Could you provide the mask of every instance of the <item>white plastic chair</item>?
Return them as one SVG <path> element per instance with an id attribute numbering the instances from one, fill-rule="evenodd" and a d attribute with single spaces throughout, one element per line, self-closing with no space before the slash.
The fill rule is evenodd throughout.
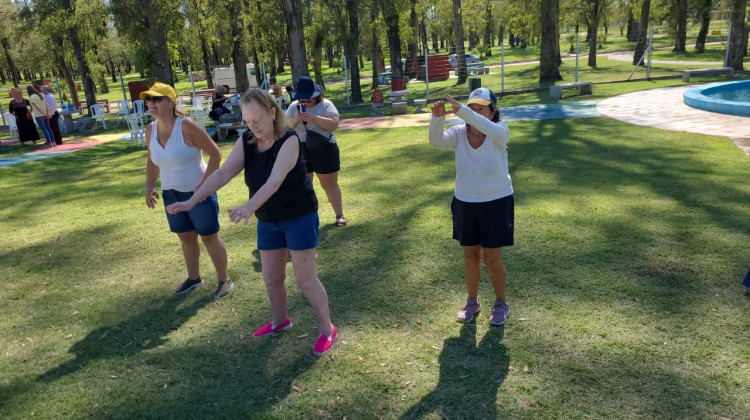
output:
<path id="1" fill-rule="evenodd" d="M 131 147 L 137 145 L 140 141 L 142 147 L 146 148 L 145 139 L 145 129 L 143 121 L 137 114 L 132 113 L 125 116 L 125 119 L 128 125 L 130 130 L 131 140 Z"/>
<path id="2" fill-rule="evenodd" d="M 192 115 L 193 120 L 205 129 L 206 125 L 206 121 L 208 118 L 208 111 L 204 109 L 199 109 L 201 110 L 193 110 Z"/>
<path id="3" fill-rule="evenodd" d="M 20 136 L 18 130 L 17 123 L 14 115 L 13 115 L 8 112 L 4 112 L 3 115 L 7 124 L 9 128 L 10 140 L 10 144 L 17 143 L 15 142 L 20 142 Z M 0 152 L 2 149 L 2 145 L 0 142 Z"/>
<path id="4" fill-rule="evenodd" d="M 117 120 L 116 121 L 119 126 L 121 120 L 123 120 L 124 121 L 126 116 L 130 114 L 129 103 L 128 101 L 122 100 L 123 101 L 118 101 L 118 111 L 116 115 Z"/>
<path id="5" fill-rule="evenodd" d="M 92 105 L 90 108 L 90 113 L 91 117 L 98 121 L 101 121 L 102 126 L 106 131 L 106 126 L 104 113 L 103 108 L 104 106 L 101 104 L 95 104 L 97 105 Z"/>
<path id="6" fill-rule="evenodd" d="M 182 97 L 178 97 L 177 100 L 177 109 L 182 110 L 184 109 L 185 105 L 185 99 Z"/>
<path id="7" fill-rule="evenodd" d="M 142 118 L 144 113 L 145 113 L 145 105 L 144 100 L 142 100 L 138 99 L 138 100 L 133 101 L 133 112 L 137 115 Z"/>
<path id="8" fill-rule="evenodd" d="M 192 106 L 193 106 L 193 110 L 203 110 L 205 105 L 204 97 L 202 96 L 194 96 Z"/>

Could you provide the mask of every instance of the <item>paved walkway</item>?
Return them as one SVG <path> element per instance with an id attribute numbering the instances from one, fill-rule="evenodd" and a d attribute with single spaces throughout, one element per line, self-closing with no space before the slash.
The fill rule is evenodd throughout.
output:
<path id="1" fill-rule="evenodd" d="M 604 99 L 598 103 L 596 110 L 603 115 L 613 119 L 636 125 L 655 127 L 661 129 L 728 137 L 747 154 L 750 155 L 750 118 L 746 117 L 728 115 L 696 109 L 683 103 L 683 93 L 695 85 L 688 85 L 635 92 Z"/>
<path id="2" fill-rule="evenodd" d="M 652 60 L 651 63 L 662 64 L 691 65 L 705 68 L 718 66 L 723 67 L 723 62 L 701 61 L 692 61 L 658 60 Z M 628 62 L 632 63 L 633 57 L 633 52 L 619 52 L 607 55 L 608 59 L 615 61 Z"/>

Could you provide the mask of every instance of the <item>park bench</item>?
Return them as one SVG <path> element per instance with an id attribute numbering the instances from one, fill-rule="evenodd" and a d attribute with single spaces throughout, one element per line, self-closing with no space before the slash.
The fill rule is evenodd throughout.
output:
<path id="1" fill-rule="evenodd" d="M 592 94 L 592 82 L 577 82 L 568 84 L 556 85 L 550 86 L 550 98 L 555 99 L 562 99 L 562 91 L 565 89 L 579 89 L 579 94 L 583 95 L 586 94 Z"/>
<path id="2" fill-rule="evenodd" d="M 427 99 L 414 99 L 414 104 L 418 106 L 417 107 L 414 112 L 415 114 L 420 113 L 424 113 L 427 111 L 423 111 L 423 107 L 427 104 Z"/>
<path id="3" fill-rule="evenodd" d="M 480 62 L 478 63 L 471 64 L 467 66 L 467 71 L 469 75 L 478 75 L 489 74 L 490 72 L 490 68 L 483 63 Z"/>
<path id="4" fill-rule="evenodd" d="M 106 109 L 106 112 L 109 113 L 110 111 L 110 105 L 108 99 L 97 99 L 96 103 L 104 105 Z M 83 111 L 88 110 L 87 101 L 80 101 L 79 109 Z"/>
<path id="5" fill-rule="evenodd" d="M 406 97 L 411 93 L 407 90 L 401 90 L 397 91 L 392 91 L 387 94 L 387 96 L 391 101 L 392 115 L 397 115 L 406 114 L 407 108 Z"/>
<path id="6" fill-rule="evenodd" d="M 96 124 L 97 120 L 94 118 L 83 117 L 75 120 L 76 131 L 79 133 L 96 131 Z"/>
<path id="7" fill-rule="evenodd" d="M 720 68 L 700 69 L 696 69 L 684 70 L 682 73 L 682 82 L 689 82 L 692 75 L 693 76 L 706 76 L 725 75 L 730 79 L 734 74 L 734 68 L 730 67 L 724 67 Z"/>
<path id="8" fill-rule="evenodd" d="M 371 116 L 375 117 L 380 116 L 384 116 L 384 111 L 383 113 L 382 109 L 385 105 L 386 104 L 381 102 L 379 103 L 375 102 L 371 102 L 370 105 L 373 110 L 373 112 Z"/>

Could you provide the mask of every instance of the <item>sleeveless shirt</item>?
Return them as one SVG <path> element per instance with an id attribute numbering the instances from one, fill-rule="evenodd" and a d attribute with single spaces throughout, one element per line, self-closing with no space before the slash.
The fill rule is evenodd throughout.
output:
<path id="1" fill-rule="evenodd" d="M 270 223 L 278 222 L 295 218 L 317 211 L 318 205 L 312 182 L 307 174 L 305 161 L 300 147 L 295 165 L 286 176 L 279 188 L 255 213 L 257 218 L 263 222 Z M 250 198 L 266 183 L 270 175 L 281 147 L 287 141 L 299 141 L 294 130 L 288 129 L 284 135 L 273 143 L 272 147 L 262 152 L 257 151 L 257 144 L 250 144 L 253 136 L 249 130 L 242 134 L 245 158 L 245 182 L 249 189 Z"/>
<path id="2" fill-rule="evenodd" d="M 151 161 L 160 168 L 161 186 L 162 190 L 172 189 L 183 192 L 193 192 L 204 176 L 207 166 L 200 148 L 193 146 L 187 146 L 184 141 L 182 126 L 183 117 L 178 117 L 175 122 L 166 146 L 162 147 L 158 140 L 157 121 L 153 122 L 149 146 L 151 153 Z"/>

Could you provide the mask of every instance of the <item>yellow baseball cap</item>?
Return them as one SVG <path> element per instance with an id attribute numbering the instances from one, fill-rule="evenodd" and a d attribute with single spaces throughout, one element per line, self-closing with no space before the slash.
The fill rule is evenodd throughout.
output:
<path id="1" fill-rule="evenodd" d="M 177 101 L 177 96 L 175 90 L 170 86 L 166 84 L 160 82 L 156 82 L 146 91 L 140 93 L 139 97 L 142 101 L 148 97 L 166 97 L 175 102 Z"/>

